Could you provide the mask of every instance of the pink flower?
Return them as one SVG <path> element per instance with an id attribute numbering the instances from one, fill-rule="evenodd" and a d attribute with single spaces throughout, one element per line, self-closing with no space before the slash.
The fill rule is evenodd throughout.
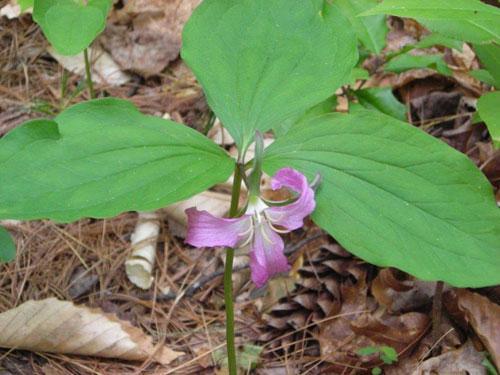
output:
<path id="1" fill-rule="evenodd" d="M 285 187 L 297 193 L 299 197 L 290 204 L 282 206 L 268 206 L 260 197 L 250 197 L 246 214 L 238 218 L 217 218 L 205 211 L 199 211 L 195 208 L 190 208 L 186 210 L 188 217 L 188 230 L 186 242 L 194 247 L 213 247 L 222 246 L 240 248 L 250 244 L 250 264 L 252 281 L 259 287 L 263 287 L 269 278 L 278 273 L 289 271 L 289 266 L 284 253 L 284 242 L 278 233 L 286 233 L 299 228 L 303 226 L 303 219 L 314 211 L 315 207 L 314 192 L 309 185 L 305 176 L 291 168 L 283 168 L 276 173 L 272 180 L 272 189 L 276 190 Z"/>

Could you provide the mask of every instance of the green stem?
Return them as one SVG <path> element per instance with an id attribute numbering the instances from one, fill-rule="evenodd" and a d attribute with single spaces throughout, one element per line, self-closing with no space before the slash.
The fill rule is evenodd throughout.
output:
<path id="1" fill-rule="evenodd" d="M 85 64 L 86 80 L 87 86 L 89 93 L 90 99 L 94 99 L 95 98 L 95 94 L 92 80 L 91 71 L 91 67 L 89 58 L 88 54 L 88 50 L 86 47 L 84 50 L 84 60 Z"/>
<path id="2" fill-rule="evenodd" d="M 234 254 L 234 249 L 229 247 L 226 251 L 226 259 L 224 275 L 224 293 L 226 316 L 226 337 L 228 360 L 229 375 L 236 375 L 237 371 L 234 328 L 234 307 L 233 300 L 232 277 Z M 235 217 L 238 212 L 238 206 L 241 188 L 242 178 L 242 170 L 241 165 L 236 164 L 234 175 L 234 181 L 232 191 L 231 203 L 229 215 L 231 217 Z"/>

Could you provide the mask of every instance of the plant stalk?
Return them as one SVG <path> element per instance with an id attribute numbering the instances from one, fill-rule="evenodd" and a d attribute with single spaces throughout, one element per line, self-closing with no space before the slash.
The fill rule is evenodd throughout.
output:
<path id="1" fill-rule="evenodd" d="M 232 277 L 234 254 L 234 248 L 226 248 L 226 258 L 224 274 L 224 294 L 226 317 L 226 337 L 229 375 L 237 375 L 236 351 L 235 346 L 234 321 L 234 307 L 233 298 Z M 229 217 L 236 217 L 238 213 L 238 208 L 242 179 L 242 169 L 240 165 L 236 164 L 234 175 L 234 181 L 232 189 L 231 204 L 230 206 Z"/>
<path id="2" fill-rule="evenodd" d="M 85 69 L 86 75 L 86 80 L 87 86 L 89 93 L 90 99 L 94 99 L 95 98 L 95 94 L 92 79 L 90 62 L 88 54 L 88 50 L 86 47 L 83 52 L 84 54 Z"/>
<path id="3" fill-rule="evenodd" d="M 436 284 L 434 298 L 433 296 L 432 317 L 432 332 L 431 332 L 433 343 L 436 343 L 439 339 L 441 334 L 440 329 L 442 318 L 442 297 L 444 285 L 443 281 L 438 281 Z M 433 351 L 434 354 L 437 354 L 437 346 Z"/>

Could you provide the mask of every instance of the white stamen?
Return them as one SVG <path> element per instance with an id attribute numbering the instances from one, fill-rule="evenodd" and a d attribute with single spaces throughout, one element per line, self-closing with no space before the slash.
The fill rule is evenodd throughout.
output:
<path id="1" fill-rule="evenodd" d="M 285 234 L 290 232 L 289 230 L 283 229 L 279 229 L 274 225 L 274 221 L 277 221 L 272 219 L 271 218 L 269 213 L 264 211 L 263 214 L 267 221 L 267 223 L 273 231 L 274 231 L 281 234 Z M 281 214 L 280 217 L 282 216 Z"/>

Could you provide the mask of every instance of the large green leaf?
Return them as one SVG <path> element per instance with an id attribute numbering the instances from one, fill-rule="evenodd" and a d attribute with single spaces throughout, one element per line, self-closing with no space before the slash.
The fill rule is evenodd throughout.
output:
<path id="1" fill-rule="evenodd" d="M 0 140 L 0 218 L 26 219 L 49 218 L 61 221 L 69 221 L 84 217 L 109 217 L 128 210 L 149 210 L 158 208 L 189 197 L 227 179 L 235 162 L 225 152 L 199 133 L 185 126 L 156 117 L 143 115 L 130 102 L 112 98 L 107 98 L 78 104 L 66 110 L 52 121 L 46 120 L 34 120 L 16 129 Z"/>
<path id="2" fill-rule="evenodd" d="M 400 102 L 394 95 L 391 88 L 383 87 L 385 88 L 370 88 L 354 91 L 354 95 L 357 97 L 360 104 L 369 109 L 375 109 L 400 120 L 406 120 L 406 114 L 407 110 L 405 105 Z"/>
<path id="3" fill-rule="evenodd" d="M 111 0 L 89 0 L 85 3 L 81 0 L 34 0 L 33 18 L 40 26 L 45 36 L 58 52 L 64 55 L 75 55 L 79 53 L 89 46 L 99 33 L 103 31 L 105 27 L 107 14 L 112 4 Z"/>
<path id="4" fill-rule="evenodd" d="M 479 114 L 481 118 L 486 124 L 494 144 L 496 148 L 500 148 L 500 91 L 484 94 L 478 101 L 477 106 Z"/>
<path id="5" fill-rule="evenodd" d="M 379 54 L 386 44 L 386 37 L 388 30 L 386 23 L 386 19 L 385 15 L 376 15 L 364 17 L 356 17 L 361 13 L 372 8 L 378 4 L 377 0 L 338 0 L 334 2 L 338 5 L 341 11 L 350 21 L 356 33 L 358 38 L 365 47 L 372 52 Z"/>
<path id="6" fill-rule="evenodd" d="M 16 250 L 14 241 L 8 231 L 4 228 L 0 226 L 0 263 L 11 261 L 13 258 L 14 260 Z"/>
<path id="7" fill-rule="evenodd" d="M 290 166 L 313 178 L 318 171 L 323 178 L 317 193 L 317 207 L 312 219 L 337 239 L 346 248 L 367 261 L 382 266 L 396 267 L 425 280 L 442 280 L 456 286 L 477 287 L 500 284 L 500 211 L 496 206 L 491 185 L 467 157 L 416 128 L 387 116 L 370 111 L 349 115 L 335 114 L 318 117 L 305 126 L 295 127 L 285 136 L 270 146 L 266 153 L 264 167 L 267 173 L 272 174 L 280 168 Z"/>
<path id="8" fill-rule="evenodd" d="M 397 16 L 414 18 L 430 29 L 453 38 L 472 42 L 481 43 L 500 40 L 500 24 L 498 20 L 500 16 L 500 9 L 483 3 L 479 0 L 384 0 L 381 4 L 363 13 L 364 17 L 379 14 L 388 14 Z"/>
<path id="9" fill-rule="evenodd" d="M 209 104 L 241 148 L 245 148 L 253 138 L 256 129 L 263 131 L 279 126 L 288 119 L 296 117 L 311 107 L 332 95 L 341 84 L 345 82 L 357 60 L 356 38 L 350 24 L 335 6 L 321 0 L 205 0 L 195 11 L 184 29 L 182 56 L 193 71 L 203 87 Z"/>
<path id="10" fill-rule="evenodd" d="M 479 59 L 489 73 L 494 78 L 495 82 L 494 86 L 500 87 L 500 46 L 493 43 L 481 45 L 477 44 L 473 46 Z"/>
<path id="11" fill-rule="evenodd" d="M 452 75 L 452 71 L 448 67 L 444 61 L 442 55 L 417 55 L 403 54 L 393 58 L 388 62 L 384 66 L 385 70 L 390 71 L 397 73 L 404 72 L 411 69 L 420 69 L 424 68 L 436 70 L 438 72 L 444 75 Z"/>
<path id="12" fill-rule="evenodd" d="M 303 113 L 293 118 L 289 119 L 278 126 L 276 126 L 273 130 L 275 137 L 281 137 L 289 131 L 292 126 L 296 126 L 306 122 L 311 118 L 324 114 L 330 113 L 334 112 L 337 105 L 337 97 L 338 96 L 334 95 L 329 98 L 319 103 L 313 107 L 309 109 Z"/>

